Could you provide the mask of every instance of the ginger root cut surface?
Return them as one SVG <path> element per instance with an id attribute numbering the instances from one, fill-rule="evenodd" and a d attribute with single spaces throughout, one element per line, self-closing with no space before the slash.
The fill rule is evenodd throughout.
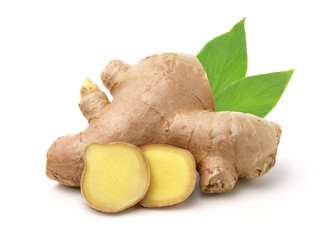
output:
<path id="1" fill-rule="evenodd" d="M 184 201 L 194 190 L 196 179 L 196 167 L 195 160 L 192 154 L 187 150 L 167 145 L 153 144 L 155 145 L 148 145 L 141 148 L 149 163 L 151 176 L 150 187 L 146 195 L 140 203 L 143 207 L 161 207 L 173 205 Z"/>
<path id="2" fill-rule="evenodd" d="M 138 148 L 132 145 L 124 143 L 99 144 L 93 143 L 86 148 L 84 157 L 85 159 L 85 169 L 84 169 L 81 181 L 81 192 L 88 204 L 93 208 L 103 212 L 117 212 L 122 211 L 138 203 L 145 195 L 149 187 L 150 179 L 150 175 L 148 163 L 143 154 Z"/>

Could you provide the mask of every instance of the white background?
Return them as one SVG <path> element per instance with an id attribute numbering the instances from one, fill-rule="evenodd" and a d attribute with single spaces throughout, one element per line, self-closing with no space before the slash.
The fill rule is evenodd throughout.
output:
<path id="1" fill-rule="evenodd" d="M 42 239 L 123 239 L 127 238 L 148 239 L 294 239 L 301 237 L 316 239 L 328 239 L 328 171 L 329 167 L 328 114 L 328 68 L 329 64 L 328 9 L 325 5 L 326 1 L 177 1 L 117 1 L 4 1 L 0 2 L 0 82 L 1 122 L 0 127 L 1 151 L 0 196 L 1 239 Z M 87 126 L 87 122 L 82 116 L 77 105 L 80 99 L 79 88 L 84 78 L 89 77 L 101 86 L 100 73 L 110 60 L 119 58 L 131 64 L 150 54 L 165 52 L 181 52 L 195 54 L 211 39 L 229 30 L 245 16 L 249 62 L 248 75 L 295 69 L 295 73 L 279 103 L 265 119 L 278 122 L 282 126 L 283 132 L 275 167 L 264 177 L 254 180 L 240 179 L 234 189 L 223 194 L 213 195 L 202 194 L 197 186 L 193 194 L 185 202 L 169 208 L 157 209 L 147 209 L 137 206 L 120 214 L 103 214 L 92 209 L 84 202 L 78 189 L 64 187 L 48 179 L 45 174 L 47 149 L 57 137 L 78 132 Z"/>

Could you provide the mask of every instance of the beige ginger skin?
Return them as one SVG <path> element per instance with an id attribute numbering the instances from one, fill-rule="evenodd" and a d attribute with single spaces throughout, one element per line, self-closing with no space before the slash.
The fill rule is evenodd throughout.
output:
<path id="1" fill-rule="evenodd" d="M 57 139 L 47 151 L 47 167 L 46 174 L 50 178 L 68 186 L 79 187 L 84 164 L 83 155 L 86 146 L 95 142 L 103 144 L 114 142 L 126 142 L 139 147 L 150 144 L 168 144 L 189 150 L 195 157 L 198 171 L 200 175 L 200 186 L 203 192 L 210 193 L 219 193 L 232 189 L 239 177 L 254 178 L 262 176 L 274 166 L 281 132 L 279 125 L 250 114 L 234 112 L 214 112 L 214 103 L 207 76 L 201 64 L 195 56 L 184 54 L 166 53 L 146 57 L 135 65 L 131 66 L 119 60 L 111 61 L 101 74 L 101 78 L 104 85 L 111 93 L 114 101 L 110 103 L 105 93 L 94 86 L 89 94 L 84 93 L 79 106 L 89 125 L 85 130 L 75 135 L 64 136 Z"/>

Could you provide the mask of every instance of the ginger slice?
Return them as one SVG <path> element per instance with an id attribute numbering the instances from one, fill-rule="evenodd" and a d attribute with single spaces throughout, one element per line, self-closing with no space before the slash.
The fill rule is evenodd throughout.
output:
<path id="1" fill-rule="evenodd" d="M 151 144 L 153 145 L 148 145 L 141 148 L 149 163 L 151 175 L 151 181 L 149 191 L 140 203 L 143 207 L 162 207 L 176 204 L 185 200 L 194 190 L 196 179 L 196 167 L 195 160 L 192 154 L 187 150 L 167 145 L 157 144 Z"/>
<path id="2" fill-rule="evenodd" d="M 132 145 L 124 143 L 99 144 L 94 143 L 87 146 L 84 156 L 85 166 L 81 182 L 81 188 L 82 194 L 89 205 L 93 208 L 103 212 L 117 212 L 122 211 L 138 203 L 145 195 L 149 187 L 150 181 L 150 175 L 148 163 L 140 149 Z"/>

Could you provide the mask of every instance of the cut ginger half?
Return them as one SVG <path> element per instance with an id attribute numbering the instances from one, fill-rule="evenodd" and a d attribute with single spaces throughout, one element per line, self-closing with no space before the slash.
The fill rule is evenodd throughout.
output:
<path id="1" fill-rule="evenodd" d="M 173 205 L 184 201 L 194 190 L 196 179 L 196 167 L 195 160 L 192 154 L 187 150 L 167 145 L 155 144 L 148 145 L 141 148 L 149 163 L 151 176 L 151 181 L 149 191 L 140 203 L 143 207 L 161 207 Z"/>
<path id="2" fill-rule="evenodd" d="M 81 181 L 81 188 L 82 194 L 89 205 L 93 208 L 103 212 L 117 212 L 122 211 L 138 203 L 145 195 L 149 187 L 150 181 L 150 175 L 148 163 L 140 149 L 132 145 L 124 143 L 99 144 L 94 143 L 86 147 L 84 156 L 85 166 Z"/>

